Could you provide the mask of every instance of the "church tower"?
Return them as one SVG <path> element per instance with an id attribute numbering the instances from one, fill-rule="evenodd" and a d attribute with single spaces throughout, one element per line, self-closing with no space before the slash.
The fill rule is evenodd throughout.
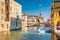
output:
<path id="1" fill-rule="evenodd" d="M 40 13 L 39 18 L 39 22 L 42 23 L 44 23 L 44 19 L 41 12 Z"/>

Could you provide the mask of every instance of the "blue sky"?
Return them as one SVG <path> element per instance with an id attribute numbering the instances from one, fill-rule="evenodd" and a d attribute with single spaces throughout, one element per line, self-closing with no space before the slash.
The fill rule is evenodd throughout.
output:
<path id="1" fill-rule="evenodd" d="M 35 15 L 39 16 L 40 14 L 40 9 L 41 11 L 41 12 L 45 20 L 47 20 L 49 17 L 51 13 L 51 9 L 52 3 L 54 1 L 50 0 L 15 0 L 22 5 L 22 12 L 28 14 Z"/>

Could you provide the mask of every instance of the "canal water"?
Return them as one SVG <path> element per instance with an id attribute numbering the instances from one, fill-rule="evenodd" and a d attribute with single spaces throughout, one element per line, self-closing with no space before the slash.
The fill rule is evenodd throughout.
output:
<path id="1" fill-rule="evenodd" d="M 40 34 L 36 33 L 26 33 L 19 31 L 21 30 L 15 30 L 17 31 L 5 32 L 1 32 L 0 35 L 0 40 L 51 40 L 51 33 Z"/>

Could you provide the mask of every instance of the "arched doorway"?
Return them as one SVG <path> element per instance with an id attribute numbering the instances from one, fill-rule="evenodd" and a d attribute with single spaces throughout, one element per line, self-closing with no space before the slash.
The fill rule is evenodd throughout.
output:
<path id="1" fill-rule="evenodd" d="M 60 40 L 60 35 L 58 31 L 56 34 L 56 36 L 57 40 Z M 57 24 L 57 30 L 60 30 L 60 21 L 58 21 Z"/>
<path id="2" fill-rule="evenodd" d="M 60 20 L 57 24 L 57 30 L 60 30 Z"/>

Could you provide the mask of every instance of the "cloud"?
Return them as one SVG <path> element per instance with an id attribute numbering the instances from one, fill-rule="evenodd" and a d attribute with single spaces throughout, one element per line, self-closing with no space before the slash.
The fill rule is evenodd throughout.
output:
<path id="1" fill-rule="evenodd" d="M 39 4 L 39 7 L 43 6 L 41 5 L 43 4 Z"/>

